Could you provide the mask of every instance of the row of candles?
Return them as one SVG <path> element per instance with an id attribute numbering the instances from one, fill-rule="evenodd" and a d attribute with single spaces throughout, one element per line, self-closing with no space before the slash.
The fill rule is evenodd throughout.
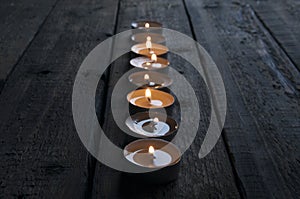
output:
<path id="1" fill-rule="evenodd" d="M 161 56 L 167 53 L 169 49 L 161 43 L 165 43 L 165 39 L 162 33 L 162 26 L 159 22 L 142 21 L 131 24 L 134 29 L 131 39 L 137 43 L 131 47 L 131 51 L 140 56 L 130 59 L 130 64 L 135 67 L 139 68 L 144 70 L 129 75 L 129 81 L 140 88 L 131 92 L 127 96 L 128 102 L 135 106 L 149 110 L 169 107 L 176 101 L 172 95 L 159 89 L 170 86 L 173 81 L 164 73 L 169 65 L 169 61 Z M 169 168 L 178 167 L 178 169 L 170 169 L 171 174 L 167 174 L 170 181 L 175 179 L 179 170 L 179 164 L 181 157 L 181 153 L 177 146 L 166 140 L 169 135 L 174 136 L 178 126 L 176 121 L 170 117 L 158 112 L 150 111 L 133 114 L 126 120 L 126 124 L 131 131 L 145 137 L 129 143 L 124 149 L 124 155 L 126 159 L 132 163 L 141 167 L 159 169 L 164 169 L 167 173 Z"/>

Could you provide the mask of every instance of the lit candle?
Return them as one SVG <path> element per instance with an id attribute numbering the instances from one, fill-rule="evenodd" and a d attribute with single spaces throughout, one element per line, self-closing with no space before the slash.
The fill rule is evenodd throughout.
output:
<path id="1" fill-rule="evenodd" d="M 145 92 L 145 95 L 149 103 L 151 103 L 151 92 L 149 88 L 147 88 Z"/>
<path id="2" fill-rule="evenodd" d="M 151 42 L 156 43 L 165 43 L 165 41 L 166 41 L 164 36 L 160 34 L 148 32 L 149 31 L 145 32 L 136 33 L 131 36 L 131 40 L 137 42 L 137 43 L 141 43 L 145 41 L 146 41 L 147 37 L 151 37 Z M 146 30 L 148 30 L 147 28 Z"/>
<path id="3" fill-rule="evenodd" d="M 181 154 L 178 148 L 173 144 L 163 140 L 159 139 L 140 139 L 129 144 L 125 147 L 124 152 L 126 159 L 135 164 L 143 167 L 154 168 L 160 168 L 173 165 L 179 163 Z"/>
<path id="4" fill-rule="evenodd" d="M 151 112 L 151 115 L 155 116 L 153 118 L 149 116 L 149 112 L 140 112 L 133 115 L 130 115 L 125 122 L 128 128 L 135 133 L 143 136 L 150 137 L 161 137 L 165 139 L 172 140 L 178 127 L 176 121 L 170 117 L 167 116 L 158 112 Z"/>
<path id="5" fill-rule="evenodd" d="M 154 82 L 150 82 L 149 78 L 150 80 L 150 78 L 148 74 L 146 74 L 144 75 L 144 79 L 147 83 L 147 84 L 151 86 L 153 83 Z"/>
<path id="6" fill-rule="evenodd" d="M 154 21 L 150 21 L 149 20 L 145 21 L 135 21 L 131 23 L 131 27 L 135 29 L 142 29 L 151 28 L 149 27 L 154 28 L 162 28 L 162 24 L 158 22 Z"/>
<path id="7" fill-rule="evenodd" d="M 157 57 L 157 54 L 154 52 L 155 53 L 151 54 L 151 57 L 137 57 L 130 60 L 130 64 L 135 67 L 140 68 L 146 69 L 149 70 L 156 70 L 166 68 L 170 64 L 168 60 L 161 57 Z"/>
<path id="8" fill-rule="evenodd" d="M 153 62 L 157 62 L 157 56 L 154 52 L 151 56 L 151 61 Z"/>
<path id="9" fill-rule="evenodd" d="M 145 74 L 144 77 L 145 80 L 149 80 L 149 75 L 147 74 Z"/>
<path id="10" fill-rule="evenodd" d="M 154 158 L 155 158 L 155 154 L 154 156 L 155 150 L 153 146 L 150 146 L 148 150 L 149 154 Z"/>
<path id="11" fill-rule="evenodd" d="M 168 93 L 158 90 L 148 88 L 146 89 L 141 89 L 135 90 L 131 92 L 127 95 L 127 99 L 132 105 L 137 106 L 143 108 L 153 109 L 154 108 L 162 108 L 167 107 L 173 104 L 175 99 L 174 98 L 173 96 Z"/>
<path id="12" fill-rule="evenodd" d="M 144 75 L 144 79 L 145 81 L 147 86 L 152 87 L 156 85 L 156 83 L 152 81 L 150 81 L 150 77 L 147 73 Z M 144 83 L 143 85 L 145 85 Z"/>
<path id="13" fill-rule="evenodd" d="M 159 121 L 159 120 L 156 116 L 153 120 L 153 122 L 158 123 Z"/>
<path id="14" fill-rule="evenodd" d="M 146 43 L 146 47 L 150 53 L 152 46 L 151 37 L 148 36 L 147 39 Z"/>

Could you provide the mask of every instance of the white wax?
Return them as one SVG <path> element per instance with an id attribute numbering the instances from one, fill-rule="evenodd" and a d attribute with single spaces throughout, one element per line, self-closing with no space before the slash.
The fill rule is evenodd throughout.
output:
<path id="1" fill-rule="evenodd" d="M 150 122 L 154 120 L 150 119 L 145 119 L 147 120 L 143 120 L 137 123 L 134 123 L 134 126 L 137 132 L 138 131 L 141 134 L 150 137 L 162 136 L 169 132 L 170 128 L 168 124 L 164 122 L 160 121 L 156 122 L 155 128 L 157 129 L 152 132 L 145 131 L 143 128 L 143 126 L 146 122 Z"/>
<path id="2" fill-rule="evenodd" d="M 135 164 L 141 166 L 151 168 L 163 167 L 168 165 L 172 162 L 172 158 L 171 155 L 164 151 L 160 150 L 155 150 L 153 156 L 151 154 L 147 153 L 141 153 L 141 151 L 145 151 L 145 149 L 140 149 L 135 152 L 131 153 L 126 156 L 126 159 Z M 144 161 L 137 162 L 135 159 L 135 158 L 137 155 L 138 153 L 139 155 L 143 154 L 145 155 L 144 158 L 147 158 L 147 161 L 142 162 Z"/>
<path id="3" fill-rule="evenodd" d="M 162 106 L 163 104 L 164 103 L 160 100 L 151 100 L 150 104 L 154 106 Z M 140 96 L 130 99 L 130 102 L 135 105 L 137 105 L 136 102 L 138 99 L 145 98 L 144 96 Z"/>
<path id="4" fill-rule="evenodd" d="M 151 66 L 155 68 L 161 68 L 162 65 L 159 63 L 152 63 L 152 65 Z"/>
<path id="5" fill-rule="evenodd" d="M 151 100 L 150 104 L 154 106 L 162 106 L 163 104 L 164 103 L 160 100 Z"/>
<path id="6" fill-rule="evenodd" d="M 158 167 L 165 166 L 171 163 L 172 159 L 172 158 L 169 154 L 164 151 L 160 150 L 155 150 L 154 155 L 153 165 Z"/>

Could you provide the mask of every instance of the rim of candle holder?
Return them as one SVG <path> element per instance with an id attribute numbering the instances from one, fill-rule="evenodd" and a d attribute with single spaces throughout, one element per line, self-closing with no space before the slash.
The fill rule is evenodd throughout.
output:
<path id="1" fill-rule="evenodd" d="M 127 98 L 128 102 L 135 106 L 142 108 L 150 109 L 165 108 L 170 106 L 175 102 L 175 98 L 170 94 L 166 92 L 154 89 L 148 88 L 146 89 L 141 89 L 135 90 L 127 94 Z M 151 104 L 148 102 L 146 96 L 145 98 L 145 93 L 147 89 L 149 89 L 151 93 L 151 100 L 158 100 L 162 102 L 163 102 L 163 104 L 159 106 L 158 106 Z M 140 104 L 135 103 L 138 99 L 139 101 Z M 134 100 L 134 102 L 131 101 Z"/>
<path id="2" fill-rule="evenodd" d="M 141 32 L 143 33 L 138 33 L 134 34 L 131 36 L 131 40 L 138 43 L 142 43 L 146 41 L 148 36 L 152 37 L 151 38 L 151 42 L 161 44 L 161 43 L 165 43 L 165 41 L 166 41 L 164 36 L 160 34 L 148 32 Z"/>
<path id="3" fill-rule="evenodd" d="M 147 168 L 153 168 L 147 166 L 141 165 L 128 160 L 126 157 L 130 154 L 135 152 L 139 150 L 147 150 L 148 152 L 149 146 L 153 146 L 155 150 L 162 150 L 168 153 L 172 158 L 172 160 L 170 164 L 162 166 L 158 166 L 155 168 L 159 169 L 172 166 L 175 165 L 180 162 L 182 154 L 177 146 L 171 142 L 166 141 L 162 139 L 154 138 L 146 138 L 142 139 L 139 139 L 132 142 L 131 142 L 124 147 L 123 152 L 124 157 L 132 164 L 142 167 Z M 141 149 L 140 145 L 141 146 L 143 147 Z"/>
<path id="4" fill-rule="evenodd" d="M 152 61 L 150 57 L 144 56 L 138 56 L 140 57 L 136 57 L 130 60 L 130 64 L 135 67 L 138 68 L 140 68 L 151 71 L 154 70 L 160 70 L 166 68 L 170 65 L 170 62 L 166 59 L 161 57 L 157 57 L 157 61 L 155 62 L 154 63 L 157 63 L 161 64 L 161 67 L 153 67 L 152 64 L 149 66 L 144 66 L 145 63 L 150 62 L 148 63 L 153 63 L 153 62 Z"/>
<path id="5" fill-rule="evenodd" d="M 151 21 L 143 20 L 141 21 L 135 21 L 131 23 L 131 27 L 134 29 L 146 29 L 145 26 L 146 23 L 149 23 L 151 29 L 152 28 L 162 28 L 162 24 L 156 21 Z"/>
<path id="6" fill-rule="evenodd" d="M 178 124 L 176 120 L 164 114 L 157 112 L 152 112 L 144 111 L 146 112 L 141 112 L 131 115 L 126 119 L 125 123 L 130 130 L 139 135 L 151 138 L 163 138 L 169 136 L 173 134 L 177 131 L 178 127 Z M 146 135 L 140 132 L 135 126 L 136 122 L 139 122 L 147 119 L 151 119 L 155 118 L 156 117 L 161 121 L 165 122 L 169 127 L 170 128 L 168 132 L 163 135 L 151 136 Z M 152 116 L 154 117 L 150 117 L 150 115 Z"/>
<path id="7" fill-rule="evenodd" d="M 131 47 L 131 51 L 137 54 L 147 56 L 151 56 L 154 52 L 154 54 L 158 55 L 156 56 L 163 55 L 169 52 L 169 51 L 168 47 L 160 44 L 154 43 L 152 43 L 152 47 L 151 48 L 149 52 L 149 50 L 146 45 L 146 43 L 140 43 L 136 44 Z M 151 53 L 152 50 L 153 53 Z"/>
<path id="8" fill-rule="evenodd" d="M 128 76 L 128 80 L 133 84 L 141 88 L 150 88 L 155 89 L 164 88 L 170 86 L 173 82 L 173 80 L 168 76 L 162 73 L 151 71 L 141 71 L 139 72 L 135 72 Z M 145 80 L 145 75 L 148 75 L 149 77 L 149 81 Z M 152 85 L 149 83 L 151 82 L 155 83 Z"/>

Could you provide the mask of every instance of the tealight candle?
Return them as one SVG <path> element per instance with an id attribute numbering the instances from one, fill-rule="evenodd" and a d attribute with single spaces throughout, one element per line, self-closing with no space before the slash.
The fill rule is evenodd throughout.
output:
<path id="1" fill-rule="evenodd" d="M 163 140 L 157 139 L 139 139 L 127 145 L 124 150 L 124 155 L 127 160 L 134 164 L 142 167 L 151 168 L 161 168 L 177 164 L 180 160 L 181 153 L 177 147 L 173 144 L 169 142 Z"/>
<path id="2" fill-rule="evenodd" d="M 137 29 L 151 28 L 162 28 L 162 24 L 158 22 L 152 21 L 141 21 L 137 22 L 132 22 L 131 24 L 132 28 Z"/>
<path id="3" fill-rule="evenodd" d="M 152 44 L 151 40 L 148 40 L 144 43 L 140 43 L 132 46 L 131 51 L 137 54 L 138 54 L 151 57 L 151 55 L 155 53 L 157 55 L 161 55 L 165 54 L 170 50 L 165 46 L 159 44 L 153 43 Z"/>
<path id="4" fill-rule="evenodd" d="M 163 58 L 159 57 L 157 57 L 155 53 L 151 55 L 151 58 L 147 57 L 137 57 L 130 60 L 130 64 L 135 67 L 140 68 L 141 68 L 148 70 L 156 70 L 166 68 L 170 64 L 169 61 Z"/>
<path id="5" fill-rule="evenodd" d="M 128 128 L 135 133 L 142 136 L 153 137 L 160 137 L 167 140 L 171 140 L 173 138 L 178 127 L 177 122 L 173 119 L 167 116 L 157 112 L 151 112 L 151 114 L 148 112 L 141 112 L 133 115 L 127 118 L 126 122 L 125 122 Z"/>
<path id="6" fill-rule="evenodd" d="M 144 33 L 138 33 L 131 36 L 131 39 L 136 42 L 139 43 L 140 43 L 144 42 L 147 38 L 148 37 L 150 36 L 151 37 L 151 41 L 154 43 L 164 43 L 165 41 L 165 37 L 159 34 L 148 32 Z"/>
<path id="7" fill-rule="evenodd" d="M 152 71 L 141 71 L 132 74 L 128 76 L 129 81 L 139 87 L 149 87 L 157 89 L 157 88 L 161 88 L 170 86 L 173 82 L 171 78 L 170 78 L 166 75 L 165 74 Z"/>
<path id="8" fill-rule="evenodd" d="M 149 88 L 147 88 L 145 92 L 146 99 L 147 99 L 150 104 L 152 103 L 151 100 L 151 92 Z"/>
<path id="9" fill-rule="evenodd" d="M 150 49 L 152 49 L 152 45 L 151 38 L 150 36 L 147 36 L 146 47 L 151 55 L 152 54 L 155 53 Z"/>
<path id="10" fill-rule="evenodd" d="M 162 34 L 162 24 L 157 22 L 151 21 L 140 21 L 138 22 L 134 22 L 131 24 L 133 29 L 132 32 L 133 34 L 140 33 L 149 33 Z"/>
<path id="11" fill-rule="evenodd" d="M 146 89 L 141 89 L 130 92 L 127 96 L 127 100 L 133 105 L 143 108 L 153 109 L 154 108 L 160 108 L 167 107 L 173 104 L 174 102 L 174 97 L 171 95 L 165 92 L 148 88 Z"/>

